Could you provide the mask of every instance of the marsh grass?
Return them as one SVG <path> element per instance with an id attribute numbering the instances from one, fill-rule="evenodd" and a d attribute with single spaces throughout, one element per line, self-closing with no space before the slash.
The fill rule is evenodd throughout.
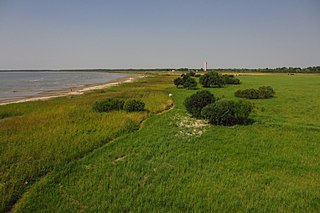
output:
<path id="1" fill-rule="evenodd" d="M 78 96 L 56 98 L 48 101 L 38 101 L 0 106 L 0 172 L 0 211 L 7 209 L 36 181 L 42 176 L 55 169 L 73 160 L 78 159 L 95 149 L 122 135 L 135 131 L 139 129 L 140 123 L 153 113 L 163 111 L 170 102 L 166 89 L 171 82 L 171 77 L 157 78 L 147 77 L 136 82 L 125 84 L 120 86 L 92 92 L 84 95 Z M 112 97 L 119 98 L 137 98 L 143 100 L 146 104 L 146 109 L 151 113 L 145 112 L 135 112 L 129 113 L 122 111 L 116 111 L 105 113 L 97 113 L 92 110 L 92 104 L 96 101 Z"/>

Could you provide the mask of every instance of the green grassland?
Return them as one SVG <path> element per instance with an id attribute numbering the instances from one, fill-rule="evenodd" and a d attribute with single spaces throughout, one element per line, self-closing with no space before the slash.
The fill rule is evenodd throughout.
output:
<path id="1" fill-rule="evenodd" d="M 109 142 L 120 135 L 137 130 L 144 119 L 153 114 L 162 111 L 172 103 L 166 90 L 169 81 L 171 83 L 171 77 L 156 78 L 152 77 L 148 77 L 133 83 L 124 84 L 120 86 L 92 92 L 84 95 L 78 96 L 56 98 L 48 101 L 40 101 L 0 106 L 0 156 L 0 211 L 9 207 L 36 181 L 49 172 L 66 164 L 71 161 L 81 158 L 95 149 Z M 128 113 L 122 111 L 106 113 L 97 113 L 92 110 L 92 104 L 97 100 L 105 99 L 110 97 L 125 98 L 135 98 L 143 100 L 146 104 L 146 109 L 150 112 Z"/>
<path id="2" fill-rule="evenodd" d="M 60 163 L 51 163 L 56 158 L 49 158 L 44 165 L 49 165 L 47 171 L 52 171 L 29 188 L 24 186 L 23 192 L 28 191 L 16 205 L 13 210 L 17 212 L 38 212 L 42 211 L 69 212 L 81 211 L 88 212 L 120 211 L 167 212 L 204 211 L 237 212 L 320 212 L 320 92 L 320 75 L 308 75 L 300 74 L 293 76 L 281 74 L 260 76 L 239 76 L 243 84 L 209 89 L 215 96 L 224 99 L 236 99 L 233 94 L 237 89 L 254 88 L 261 86 L 272 86 L 276 92 L 276 97 L 264 100 L 250 100 L 255 106 L 255 110 L 251 117 L 256 121 L 251 125 L 226 127 L 220 126 L 209 126 L 205 122 L 190 118 L 183 105 L 184 98 L 196 92 L 192 90 L 177 89 L 172 86 L 172 76 L 155 76 L 148 89 L 164 91 L 168 90 L 173 94 L 174 108 L 167 112 L 152 116 L 145 121 L 139 131 L 130 132 L 108 143 L 103 142 L 94 135 L 77 139 L 76 145 L 61 149 L 59 141 L 66 137 L 59 132 L 39 131 L 46 136 L 45 147 L 39 142 L 29 146 L 31 139 L 20 142 L 16 137 L 18 129 L 21 138 L 27 137 L 31 122 L 27 120 L 23 126 L 16 120 L 14 132 L 1 122 L 1 133 L 8 142 L 3 145 L 1 156 L 1 164 L 9 168 L 3 171 L 17 171 L 10 167 L 15 159 L 25 159 L 28 155 L 19 146 L 27 146 L 28 154 L 33 153 L 35 148 L 58 150 Z M 22 115 L 2 120 L 9 120 L 30 113 L 35 119 L 42 116 L 35 108 L 43 103 L 30 103 L 31 107 L 17 104 L 12 114 L 17 113 Z M 60 109 L 62 114 L 69 107 L 76 111 L 85 108 L 80 117 L 93 116 L 88 105 L 91 101 L 79 96 L 78 107 L 68 103 Z M 77 149 L 97 140 L 95 147 L 101 147 L 90 153 Z M 55 99 L 42 105 L 60 107 L 61 99 Z M 118 92 L 120 87 L 105 92 L 104 97 Z M 60 116 L 61 122 L 71 122 L 73 117 Z M 141 84 L 137 83 L 129 88 L 126 93 L 136 90 Z M 97 130 L 104 122 L 91 121 Z M 166 93 L 154 106 L 167 101 Z M 68 157 L 61 157 L 65 148 L 71 153 Z M 80 119 L 77 129 L 88 124 Z M 5 157 L 7 152 L 17 156 L 11 158 Z M 47 125 L 48 131 L 51 124 L 43 123 L 41 127 Z M 8 181 L 17 176 L 6 176 Z M 110 127 L 104 127 L 100 135 Z M 41 177 L 41 166 L 39 171 L 37 177 Z M 6 113 L 13 107 L 8 106 Z M 36 154 L 40 161 L 43 157 Z M 66 97 L 63 102 L 70 102 Z M 19 170 L 22 176 L 25 171 Z M 1 171 L 1 175 L 9 173 Z M 25 163 L 27 168 L 31 163 Z"/>

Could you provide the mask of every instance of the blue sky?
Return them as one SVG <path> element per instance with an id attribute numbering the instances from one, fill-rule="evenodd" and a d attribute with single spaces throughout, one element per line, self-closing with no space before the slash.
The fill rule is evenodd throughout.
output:
<path id="1" fill-rule="evenodd" d="M 320 1 L 316 0 L 103 0 L 0 0 L 0 69 L 50 69 L 73 68 L 148 68 L 183 67 L 198 68 L 202 66 L 204 61 L 208 61 L 209 68 L 255 68 L 291 66 L 298 66 L 302 67 L 320 65 Z"/>

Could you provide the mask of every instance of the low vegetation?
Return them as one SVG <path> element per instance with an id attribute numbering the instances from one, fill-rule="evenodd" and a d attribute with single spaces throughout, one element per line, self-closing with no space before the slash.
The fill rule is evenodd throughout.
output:
<path id="1" fill-rule="evenodd" d="M 234 93 L 236 97 L 251 99 L 266 99 L 274 97 L 275 93 L 275 92 L 272 87 L 268 86 L 263 86 L 256 89 L 250 89 L 238 90 Z"/>
<path id="2" fill-rule="evenodd" d="M 224 97 L 214 104 L 238 99 L 233 96 L 237 89 L 256 88 L 263 84 L 272 85 L 277 89 L 277 99 L 246 100 L 256 106 L 250 117 L 256 121 L 252 125 L 218 126 L 208 125 L 205 120 L 190 117 L 184 105 L 185 99 L 194 94 L 194 90 L 178 89 L 171 83 L 176 76 L 171 72 L 164 76 L 160 74 L 135 83 L 105 90 L 79 97 L 57 99 L 48 101 L 0 107 L 0 111 L 9 112 L 19 112 L 21 116 L 8 117 L 0 120 L 1 179 L 0 190 L 7 189 L 0 199 L 7 198 L 10 191 L 6 188 L 16 182 L 14 190 L 18 190 L 18 177 L 22 177 L 21 191 L 27 192 L 11 211 L 16 212 L 204 212 L 319 212 L 320 206 L 320 164 L 320 117 L 319 96 L 317 92 L 320 88 L 320 75 L 297 75 L 293 77 L 286 74 L 251 76 L 240 76 L 241 84 L 220 89 L 212 88 L 205 89 L 217 97 Z M 92 104 L 96 101 L 108 98 L 135 99 L 143 100 L 146 104 L 146 109 L 157 113 L 173 103 L 168 101 L 168 93 L 171 93 L 175 104 L 172 110 L 151 117 L 145 121 L 140 131 L 136 131 L 140 121 L 148 115 L 146 111 L 129 113 L 122 111 L 114 111 L 110 113 L 97 113 L 92 110 Z M 122 127 L 131 128 L 131 133 L 122 136 L 110 143 L 97 143 L 104 136 L 110 135 L 111 128 L 117 128 L 121 120 L 127 121 Z M 41 179 L 38 170 L 44 167 L 48 168 Z M 83 150 L 92 150 L 93 143 L 99 148 L 89 154 Z M 29 183 L 33 173 L 37 184 Z"/>
<path id="3" fill-rule="evenodd" d="M 229 72 L 244 73 L 248 72 L 255 73 L 320 73 L 320 66 L 315 66 L 313 67 L 308 67 L 304 68 L 298 67 L 287 67 L 269 68 L 250 69 L 249 69 L 243 68 L 245 69 L 215 69 L 215 71 L 224 72 Z"/>
<path id="4" fill-rule="evenodd" d="M 84 156 L 99 147 L 124 134 L 137 130 L 141 122 L 151 115 L 162 111 L 172 106 L 172 101 L 166 88 L 171 84 L 173 77 L 169 76 L 147 77 L 135 82 L 92 92 L 79 96 L 73 96 L 57 98 L 45 101 L 30 102 L 0 106 L 0 151 L 0 212 L 8 210 L 34 182 L 54 170 Z M 135 112 L 117 111 L 122 108 L 123 100 L 136 99 L 144 101 L 146 111 Z M 141 110 L 143 105 L 139 102 L 130 102 L 128 110 Z"/>
<path id="5" fill-rule="evenodd" d="M 122 110 L 124 106 L 124 100 L 117 99 L 111 98 L 109 98 L 105 100 L 96 101 L 93 106 L 93 110 L 97 112 L 107 112 L 115 110 Z"/>
<path id="6" fill-rule="evenodd" d="M 224 84 L 240 84 L 240 80 L 239 79 L 234 77 L 234 75 L 230 75 L 224 74 L 226 75 L 222 75 L 222 79 Z"/>
<path id="7" fill-rule="evenodd" d="M 250 120 L 249 116 L 253 109 L 253 107 L 251 103 L 242 101 L 222 100 L 208 105 L 202 109 L 201 114 L 204 118 L 208 120 L 211 124 L 215 125 L 219 125 L 230 126 L 239 124 L 243 125 L 244 124 L 248 124 Z"/>
<path id="8" fill-rule="evenodd" d="M 174 83 L 178 89 L 179 88 L 180 88 L 195 89 L 197 88 L 197 81 L 193 78 L 191 78 L 195 76 L 195 74 L 194 72 L 190 72 L 186 74 L 182 74 L 181 77 L 176 78 L 175 80 L 174 78 Z"/>
<path id="9" fill-rule="evenodd" d="M 143 101 L 132 99 L 127 100 L 124 104 L 123 109 L 128 112 L 135 112 L 144 111 L 145 103 Z"/>
<path id="10" fill-rule="evenodd" d="M 198 118 L 203 118 L 208 120 L 211 124 L 215 125 L 219 125 L 230 126 L 240 124 L 248 124 L 250 120 L 249 116 L 253 109 L 253 105 L 249 102 L 228 100 L 224 100 L 216 101 L 216 100 L 213 94 L 206 90 L 202 90 L 197 92 L 189 97 L 185 98 L 184 104 L 187 110 L 193 117 Z"/>
<path id="11" fill-rule="evenodd" d="M 218 87 L 218 88 L 222 87 L 226 84 L 240 84 L 240 80 L 236 78 L 232 75 L 223 75 L 217 72 L 213 71 L 209 71 L 209 72 L 205 74 L 200 77 L 200 83 L 201 83 L 203 87 L 207 88 L 214 87 Z"/>
<path id="12" fill-rule="evenodd" d="M 185 99 L 184 104 L 187 110 L 193 117 L 197 118 L 201 118 L 201 110 L 206 106 L 209 104 L 214 103 L 216 99 L 215 98 L 213 94 L 208 91 L 204 90 L 200 91 L 199 91 L 189 97 Z"/>
<path id="13" fill-rule="evenodd" d="M 135 112 L 144 111 L 145 103 L 142 101 L 134 99 L 122 100 L 123 99 L 109 98 L 105 100 L 100 100 L 95 102 L 92 107 L 94 111 L 99 112 L 107 112 L 119 110 L 124 110 L 128 112 Z"/>

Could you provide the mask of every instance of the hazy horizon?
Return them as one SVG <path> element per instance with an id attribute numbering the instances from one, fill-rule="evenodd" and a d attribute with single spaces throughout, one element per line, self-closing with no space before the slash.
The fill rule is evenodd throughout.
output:
<path id="1" fill-rule="evenodd" d="M 232 0 L 217 0 L 213 1 L 205 0 L 166 0 L 160 1 L 144 0 L 130 1 L 126 0 L 118 1 L 114 0 L 106 1 L 98 0 L 86 1 L 82 0 L 56 1 L 31 0 L 22 2 L 18 0 L 0 0 L 0 70 L 55 69 L 128 69 L 142 68 L 146 69 L 163 68 L 202 68 L 204 61 L 208 61 L 208 68 L 263 68 L 320 66 L 320 60 L 320 3 L 316 0 L 278 0 L 262 1 L 244 0 L 240 1 Z"/>

